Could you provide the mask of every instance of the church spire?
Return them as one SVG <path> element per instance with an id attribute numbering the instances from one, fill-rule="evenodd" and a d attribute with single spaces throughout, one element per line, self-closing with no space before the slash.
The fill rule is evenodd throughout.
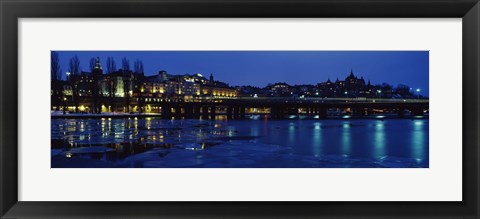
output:
<path id="1" fill-rule="evenodd" d="M 351 69 L 350 76 L 348 77 L 354 78 L 355 77 L 353 73 L 353 69 Z"/>
<path id="2" fill-rule="evenodd" d="M 100 58 L 98 57 L 96 58 L 95 69 L 100 69 L 101 70 L 102 69 L 100 61 Z"/>

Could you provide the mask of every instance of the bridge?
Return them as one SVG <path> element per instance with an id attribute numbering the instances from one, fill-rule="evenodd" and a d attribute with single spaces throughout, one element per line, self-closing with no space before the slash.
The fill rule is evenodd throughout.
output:
<path id="1" fill-rule="evenodd" d="M 306 97 L 200 97 L 187 102 L 146 102 L 145 104 L 149 106 L 155 106 L 160 112 L 162 117 L 167 119 L 173 117 L 198 118 L 200 115 L 203 118 L 215 118 L 216 115 L 226 115 L 227 118 L 238 119 L 244 118 L 248 113 L 246 109 L 258 108 L 265 109 L 264 113 L 269 114 L 271 118 L 278 119 L 283 118 L 288 115 L 302 115 L 317 116 L 320 118 L 327 118 L 328 111 L 333 109 L 349 111 L 355 116 L 364 116 L 372 114 L 379 111 L 384 111 L 395 112 L 400 118 L 404 117 L 406 111 L 415 116 L 423 116 L 425 111 L 429 109 L 429 99 L 397 99 L 365 98 L 328 98 Z"/>

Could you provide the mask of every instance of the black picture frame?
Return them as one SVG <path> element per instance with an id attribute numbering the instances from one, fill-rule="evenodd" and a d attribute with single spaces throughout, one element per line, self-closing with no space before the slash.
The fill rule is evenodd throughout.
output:
<path id="1" fill-rule="evenodd" d="M 249 218 L 299 218 L 303 217 L 316 218 L 369 218 L 374 217 L 389 218 L 479 218 L 479 175 L 480 169 L 478 144 L 479 140 L 479 97 L 480 27 L 480 5 L 477 0 L 282 0 L 243 0 L 145 0 L 141 1 L 129 0 L 110 1 L 78 0 L 0 0 L 1 23 L 0 94 L 1 113 L 0 118 L 0 211 L 1 218 L 108 218 L 192 218 L 196 217 Z M 463 202 L 457 202 L 22 202 L 18 201 L 18 85 L 18 18 L 72 18 L 74 17 L 106 18 L 161 17 L 210 17 L 214 18 L 243 17 L 275 18 L 280 17 L 292 18 L 299 17 L 360 17 L 383 18 L 389 17 L 432 18 L 456 17 L 462 19 L 463 61 L 462 65 L 463 137 Z"/>

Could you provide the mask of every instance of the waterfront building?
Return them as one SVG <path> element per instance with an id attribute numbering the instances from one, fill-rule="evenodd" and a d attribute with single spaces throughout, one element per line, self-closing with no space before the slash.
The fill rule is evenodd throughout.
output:
<path id="1" fill-rule="evenodd" d="M 269 85 L 266 88 L 269 92 L 271 96 L 287 96 L 292 95 L 292 93 L 291 86 L 286 83 L 280 82 L 281 83 L 277 83 Z"/>
<path id="2" fill-rule="evenodd" d="M 364 78 L 356 76 L 352 69 L 344 81 L 337 78 L 333 83 L 329 77 L 326 81 L 313 85 L 306 84 L 300 85 L 292 85 L 282 82 L 271 84 L 262 88 L 248 85 L 233 87 L 226 83 L 215 79 L 211 72 L 208 78 L 199 73 L 189 74 L 170 74 L 163 69 L 156 74 L 147 76 L 142 72 L 136 72 L 129 70 L 118 70 L 104 74 L 99 58 L 97 57 L 95 64 L 91 72 L 81 72 L 77 74 L 66 73 L 66 80 L 53 80 L 51 93 L 52 99 L 52 110 L 60 110 L 67 109 L 72 112 L 88 112 L 92 113 L 109 112 L 125 112 L 129 113 L 140 112 L 159 112 L 162 102 L 191 102 L 208 100 L 212 98 L 263 97 L 298 97 L 347 98 L 419 98 L 419 95 L 414 95 L 411 88 L 405 85 L 399 85 L 395 88 L 388 84 L 372 85 L 369 79 L 367 84 Z"/>
<path id="3" fill-rule="evenodd" d="M 79 112 L 89 112 L 93 113 L 104 112 L 148 112 L 160 108 L 156 106 L 162 102 L 183 102 L 198 101 L 203 97 L 234 97 L 238 96 L 238 91 L 234 88 L 223 82 L 215 81 L 212 73 L 208 79 L 199 74 L 172 75 L 163 70 L 159 71 L 157 75 L 145 76 L 143 72 L 133 72 L 130 70 L 119 70 L 104 74 L 99 58 L 97 57 L 95 61 L 95 65 L 91 72 L 82 72 L 78 74 L 71 74 L 67 72 L 67 76 L 65 81 L 60 80 L 52 81 L 52 87 L 51 91 L 52 101 L 52 110 L 59 110 L 67 107 L 68 111 Z"/>

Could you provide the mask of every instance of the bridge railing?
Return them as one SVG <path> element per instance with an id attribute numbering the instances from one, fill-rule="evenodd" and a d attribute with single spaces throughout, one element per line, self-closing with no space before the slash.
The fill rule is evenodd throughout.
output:
<path id="1" fill-rule="evenodd" d="M 200 100 L 210 101 L 215 100 L 220 100 L 224 101 L 235 100 L 251 101 L 268 102 L 325 102 L 348 102 L 371 103 L 427 103 L 430 101 L 427 99 L 396 99 L 374 98 L 332 98 L 310 97 L 201 97 Z"/>

